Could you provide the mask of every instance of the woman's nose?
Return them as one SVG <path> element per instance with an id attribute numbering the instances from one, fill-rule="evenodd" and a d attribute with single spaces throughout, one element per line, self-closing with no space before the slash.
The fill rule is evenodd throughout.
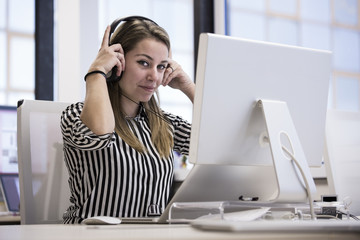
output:
<path id="1" fill-rule="evenodd" d="M 148 72 L 148 75 L 147 79 L 152 81 L 156 81 L 159 78 L 160 74 L 157 69 L 158 68 L 150 68 Z"/>

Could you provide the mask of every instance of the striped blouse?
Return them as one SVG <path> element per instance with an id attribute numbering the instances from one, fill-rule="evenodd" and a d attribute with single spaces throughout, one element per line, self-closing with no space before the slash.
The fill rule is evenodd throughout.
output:
<path id="1" fill-rule="evenodd" d="M 164 211 L 169 199 L 173 179 L 173 154 L 167 158 L 161 158 L 151 140 L 151 132 L 146 115 L 146 110 L 142 110 L 137 117 L 128 121 L 129 127 L 149 151 L 142 153 L 138 152 L 132 148 L 118 136 L 115 132 L 103 135 L 96 135 L 81 121 L 80 116 L 84 103 L 77 103 L 69 106 L 63 113 L 61 119 L 61 127 L 63 136 L 65 161 L 69 174 L 70 200 L 71 204 L 63 216 L 64 223 L 79 223 L 87 217 L 102 215 L 120 217 L 142 217 L 147 216 L 149 206 L 155 206 Z M 174 136 L 174 150 L 187 156 L 189 149 L 191 125 L 179 117 L 168 113 L 164 113 L 166 117 L 172 124 Z"/>

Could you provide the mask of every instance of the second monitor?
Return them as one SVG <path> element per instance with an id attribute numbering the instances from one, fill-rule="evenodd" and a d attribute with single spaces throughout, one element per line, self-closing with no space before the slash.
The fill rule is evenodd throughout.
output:
<path id="1" fill-rule="evenodd" d="M 195 163 L 202 164 L 269 165 L 271 161 L 268 148 L 259 143 L 259 138 L 266 130 L 261 112 L 256 109 L 256 103 L 258 99 L 275 100 L 286 102 L 304 150 L 309 166 L 321 166 L 325 134 L 325 125 L 331 65 L 331 53 L 329 52 L 265 42 L 255 41 L 213 34 L 202 34 L 200 39 L 196 79 L 196 92 L 195 97 L 192 136 L 190 154 L 190 160 Z"/>
<path id="2" fill-rule="evenodd" d="M 321 166 L 325 135 L 325 125 L 331 65 L 331 52 L 265 42 L 255 41 L 213 34 L 201 34 L 200 40 L 197 67 L 195 100 L 189 160 L 193 163 L 246 166 L 268 166 L 274 164 L 277 180 L 279 193 L 274 197 L 273 201 L 304 201 L 307 196 L 302 178 L 309 179 L 312 194 L 316 191 L 308 166 Z M 303 178 L 291 158 L 282 149 L 287 144 L 306 172 Z M 258 106 L 259 99 L 263 101 L 263 109 Z M 252 181 L 261 176 L 254 176 L 246 182 Z M 270 137 L 270 144 L 265 140 Z"/>

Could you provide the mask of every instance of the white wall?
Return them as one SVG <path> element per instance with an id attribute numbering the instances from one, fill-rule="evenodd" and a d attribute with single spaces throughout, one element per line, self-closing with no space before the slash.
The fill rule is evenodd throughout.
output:
<path id="1" fill-rule="evenodd" d="M 57 81 L 56 101 L 69 102 L 73 102 L 82 101 L 85 96 L 85 83 L 83 78 L 87 71 L 92 61 L 95 57 L 100 45 L 98 37 L 98 18 L 98 0 L 57 0 L 56 13 L 56 24 L 57 36 L 55 48 L 57 52 L 57 74 L 55 78 Z"/>
<path id="2" fill-rule="evenodd" d="M 80 0 L 74 0 L 70 1 L 62 0 L 58 0 L 56 8 L 57 20 L 56 18 L 57 28 L 57 43 L 54 47 L 57 52 L 57 76 L 54 77 L 57 79 L 57 97 L 56 101 L 71 102 L 79 100 L 81 94 L 80 75 L 80 30 L 80 17 L 79 13 L 80 7 Z"/>

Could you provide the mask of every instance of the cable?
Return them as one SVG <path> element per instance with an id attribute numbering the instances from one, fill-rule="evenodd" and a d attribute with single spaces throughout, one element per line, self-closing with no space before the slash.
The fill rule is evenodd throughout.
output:
<path id="1" fill-rule="evenodd" d="M 282 146 L 282 148 L 292 159 L 298 168 L 301 174 L 303 179 L 306 186 L 306 189 L 309 200 L 310 210 L 311 218 L 312 220 L 316 220 L 316 217 L 314 209 L 313 202 L 311 194 L 309 185 L 306 177 L 304 172 L 299 163 L 296 159 L 294 155 L 284 146 Z"/>
<path id="2" fill-rule="evenodd" d="M 356 216 L 352 214 L 343 212 L 339 210 L 337 210 L 337 214 L 348 215 L 355 220 L 359 221 L 360 219 Z"/>
<path id="3" fill-rule="evenodd" d="M 125 95 L 126 94 L 121 93 L 122 97 L 123 96 L 132 102 L 136 104 L 142 108 L 143 108 L 156 116 L 170 125 L 172 125 L 172 122 L 170 121 L 160 114 L 149 108 L 146 108 L 141 104 L 132 99 Z"/>

